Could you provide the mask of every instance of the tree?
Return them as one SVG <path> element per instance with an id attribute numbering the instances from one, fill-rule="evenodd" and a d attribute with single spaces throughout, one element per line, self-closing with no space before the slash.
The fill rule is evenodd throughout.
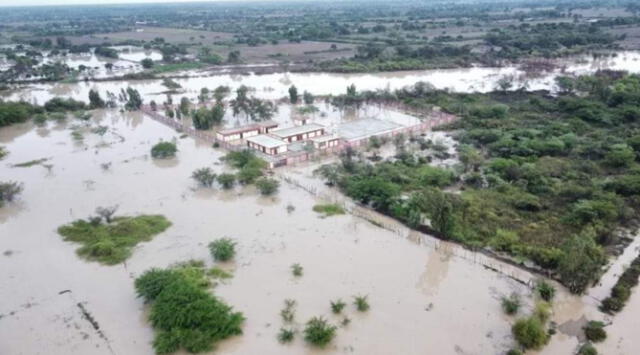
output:
<path id="1" fill-rule="evenodd" d="M 216 174 L 214 173 L 213 172 L 211 168 L 207 167 L 203 168 L 202 168 L 195 170 L 192 174 L 192 178 L 197 181 L 201 185 L 207 187 L 211 187 L 216 179 Z"/>
<path id="2" fill-rule="evenodd" d="M 297 104 L 299 99 L 298 94 L 297 88 L 293 85 L 289 88 L 288 92 L 289 92 L 290 103 L 293 104 Z"/>
<path id="3" fill-rule="evenodd" d="M 241 58 L 240 51 L 236 50 L 232 50 L 228 55 L 228 59 L 227 60 L 229 63 L 236 64 L 241 62 Z"/>
<path id="4" fill-rule="evenodd" d="M 139 110 L 142 105 L 143 102 L 139 92 L 137 90 L 130 87 L 127 87 L 126 91 L 128 98 L 128 99 L 125 105 L 125 108 L 130 111 Z"/>
<path id="5" fill-rule="evenodd" d="M 565 244 L 562 249 L 564 253 L 558 265 L 558 271 L 563 284 L 567 286 L 572 293 L 580 293 L 584 291 L 594 276 L 599 274 L 600 270 L 606 259 L 602 248 L 595 243 L 593 232 L 585 232 L 585 233 L 571 237 Z"/>
<path id="6" fill-rule="evenodd" d="M 191 105 L 191 103 L 187 97 L 182 97 L 180 103 L 179 109 L 183 116 L 187 116 L 189 114 L 189 110 Z"/>
<path id="7" fill-rule="evenodd" d="M 104 108 L 106 105 L 104 101 L 101 97 L 98 91 L 91 89 L 89 92 L 89 96 L 90 108 L 94 109 L 99 108 Z"/>
<path id="8" fill-rule="evenodd" d="M 279 185 L 279 181 L 274 179 L 264 177 L 259 179 L 255 182 L 256 186 L 259 190 L 262 195 L 267 196 L 274 194 L 278 189 Z"/>
<path id="9" fill-rule="evenodd" d="M 352 85 L 347 86 L 347 91 L 346 89 L 347 96 L 352 97 L 356 96 L 357 94 L 356 88 L 355 84 L 350 84 Z"/>
<path id="10" fill-rule="evenodd" d="M 221 103 L 216 103 L 212 109 L 207 109 L 206 107 L 202 107 L 195 111 L 193 115 L 193 123 L 195 128 L 199 130 L 206 130 L 210 129 L 213 125 L 217 125 L 221 123 L 224 117 L 225 111 L 224 105 Z"/>
<path id="11" fill-rule="evenodd" d="M 236 178 L 234 174 L 226 173 L 222 173 L 217 176 L 218 183 L 225 189 L 229 189 L 233 187 L 235 183 Z"/>
<path id="12" fill-rule="evenodd" d="M 496 82 L 496 88 L 505 93 L 511 89 L 514 85 L 514 77 L 509 75 L 506 75 L 502 77 Z"/>
<path id="13" fill-rule="evenodd" d="M 312 105 L 314 101 L 314 97 L 312 94 L 305 90 L 303 93 L 303 100 L 306 105 Z"/>
<path id="14" fill-rule="evenodd" d="M 98 216 L 104 219 L 106 223 L 111 223 L 113 216 L 117 210 L 119 206 L 115 205 L 116 206 L 101 207 L 97 207 L 95 211 Z"/>
<path id="15" fill-rule="evenodd" d="M 152 59 L 150 58 L 146 58 L 141 61 L 142 68 L 149 69 L 153 67 L 154 65 L 154 63 Z"/>

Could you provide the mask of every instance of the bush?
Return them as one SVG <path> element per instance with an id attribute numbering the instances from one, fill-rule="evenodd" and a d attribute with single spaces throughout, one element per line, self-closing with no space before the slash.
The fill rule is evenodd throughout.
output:
<path id="1" fill-rule="evenodd" d="M 604 328 L 604 323 L 599 321 L 589 321 L 583 329 L 586 337 L 589 341 L 594 342 L 600 342 L 606 340 L 607 334 Z"/>
<path id="2" fill-rule="evenodd" d="M 162 159 L 167 158 L 174 157 L 177 151 L 176 144 L 171 142 L 161 142 L 154 145 L 151 150 L 151 154 L 153 158 L 157 158 Z"/>
<path id="3" fill-rule="evenodd" d="M 355 304 L 357 310 L 361 312 L 365 312 L 369 310 L 370 306 L 367 300 L 368 296 L 355 296 L 354 299 L 354 306 Z"/>
<path id="4" fill-rule="evenodd" d="M 274 194 L 277 191 L 280 184 L 277 180 L 269 178 L 260 178 L 255 182 L 256 186 L 259 190 L 262 195 L 267 196 Z"/>
<path id="5" fill-rule="evenodd" d="M 285 343 L 289 343 L 293 341 L 295 336 L 295 332 L 293 329 L 281 328 L 279 332 L 277 337 L 279 342 L 285 344 Z"/>
<path id="6" fill-rule="evenodd" d="M 331 309 L 334 314 L 338 314 L 342 312 L 346 305 L 341 299 L 339 299 L 335 301 L 336 302 L 332 301 L 330 302 L 331 306 Z"/>
<path id="7" fill-rule="evenodd" d="M 536 286 L 536 290 L 541 298 L 546 301 L 548 302 L 552 300 L 554 298 L 555 294 L 555 288 L 549 283 L 544 280 L 540 280 L 537 284 Z"/>
<path id="8" fill-rule="evenodd" d="M 201 264 L 191 263 L 164 270 L 153 269 L 146 272 L 135 280 L 136 293 L 147 302 L 152 304 L 149 318 L 156 332 L 153 344 L 155 351 L 160 354 L 176 352 L 182 348 L 193 353 L 211 351 L 216 343 L 231 336 L 241 334 L 244 317 L 240 312 L 233 312 L 232 308 L 205 290 L 207 284 Z"/>
<path id="9" fill-rule="evenodd" d="M 216 174 L 210 169 L 212 168 L 204 167 L 206 168 L 202 168 L 195 170 L 192 174 L 192 178 L 197 181 L 201 185 L 207 187 L 211 187 L 213 183 L 216 179 Z"/>
<path id="10" fill-rule="evenodd" d="M 547 343 L 548 335 L 541 320 L 536 317 L 530 317 L 517 320 L 512 328 L 512 332 L 517 342 L 525 349 L 539 349 Z"/>
<path id="11" fill-rule="evenodd" d="M 58 232 L 65 241 L 77 242 L 83 245 L 76 251 L 79 255 L 89 260 L 96 261 L 109 265 L 120 263 L 127 259 L 131 254 L 132 249 L 140 242 L 147 241 L 168 228 L 172 224 L 162 215 L 141 215 L 136 217 L 114 217 L 111 223 L 105 224 L 101 223 L 99 219 L 90 221 L 80 219 L 58 228 Z"/>
<path id="12" fill-rule="evenodd" d="M 291 268 L 293 276 L 297 277 L 301 277 L 303 274 L 303 267 L 298 263 L 296 263 L 291 266 Z"/>
<path id="13" fill-rule="evenodd" d="M 210 243 L 209 246 L 210 252 L 214 260 L 221 261 L 227 261 L 231 259 L 235 256 L 235 247 L 236 243 L 232 239 L 228 238 L 220 238 Z"/>
<path id="14" fill-rule="evenodd" d="M 308 321 L 305 327 L 304 332 L 304 339 L 309 343 L 315 346 L 323 348 L 333 340 L 337 327 L 329 324 L 324 318 L 320 317 L 314 317 Z"/>
<path id="15" fill-rule="evenodd" d="M 318 204 L 313 207 L 313 209 L 315 212 L 324 214 L 326 216 L 331 216 L 336 215 L 345 214 L 344 210 L 340 205 L 336 204 Z"/>
<path id="16" fill-rule="evenodd" d="M 583 345 L 579 348 L 578 355 L 597 355 L 598 353 L 594 346 L 593 345 L 589 343 L 587 343 Z"/>
<path id="17" fill-rule="evenodd" d="M 511 315 L 513 315 L 517 313 L 521 305 L 519 297 L 515 294 L 514 294 L 509 297 L 503 297 L 501 303 L 502 308 L 505 313 Z"/>
<path id="18" fill-rule="evenodd" d="M 23 185 L 20 183 L 12 181 L 8 182 L 0 182 L 0 207 L 2 207 L 5 202 L 10 202 L 14 200 L 23 190 Z"/>
<path id="19" fill-rule="evenodd" d="M 638 256 L 622 274 L 612 289 L 610 296 L 603 300 L 600 309 L 605 312 L 610 313 L 620 312 L 624 307 L 631 294 L 631 288 L 635 287 L 638 283 L 638 279 L 640 276 L 640 256 Z"/>
<path id="20" fill-rule="evenodd" d="M 222 173 L 217 176 L 217 180 L 220 185 L 225 189 L 231 189 L 235 184 L 235 182 L 236 178 L 234 174 L 226 173 Z"/>

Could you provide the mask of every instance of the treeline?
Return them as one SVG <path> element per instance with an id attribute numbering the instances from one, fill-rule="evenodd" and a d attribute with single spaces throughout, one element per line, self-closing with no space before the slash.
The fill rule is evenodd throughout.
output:
<path id="1" fill-rule="evenodd" d="M 573 292 L 581 292 L 598 278 L 607 259 L 605 249 L 620 242 L 616 230 L 637 220 L 640 203 L 640 76 L 614 72 L 602 72 L 592 76 L 563 79 L 566 89 L 557 98 L 545 92 L 523 92 L 480 94 L 452 94 L 435 90 L 424 84 L 402 90 L 358 93 L 353 88 L 349 94 L 334 99 L 334 103 L 341 105 L 357 104 L 366 100 L 397 100 L 416 107 L 439 106 L 462 117 L 451 128 L 458 130 L 460 165 L 455 169 L 442 169 L 427 164 L 434 157 L 433 144 L 420 137 L 414 137 L 407 143 L 399 143 L 396 157 L 374 163 L 351 152 L 342 156 L 341 163 L 324 167 L 317 172 L 353 198 L 412 226 L 464 244 L 472 248 L 481 248 L 511 256 L 516 260 L 529 260 L 555 276 Z"/>

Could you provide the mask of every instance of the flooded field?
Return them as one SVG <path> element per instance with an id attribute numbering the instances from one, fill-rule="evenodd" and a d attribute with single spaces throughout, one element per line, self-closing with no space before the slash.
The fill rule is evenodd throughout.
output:
<path id="1" fill-rule="evenodd" d="M 534 300 L 530 286 L 537 276 L 457 246 L 409 230 L 394 221 L 356 207 L 347 215 L 322 218 L 311 210 L 314 204 L 324 201 L 351 203 L 311 175 L 319 161 L 275 171 L 283 186 L 275 197 L 261 197 L 254 187 L 238 187 L 231 191 L 200 188 L 189 177 L 195 169 L 207 166 L 219 173 L 229 169 L 219 161 L 225 152 L 181 134 L 139 113 L 122 113 L 115 109 L 95 111 L 89 123 L 71 118 L 37 127 L 30 122 L 0 129 L 0 144 L 10 152 L 0 163 L 3 181 L 22 181 L 25 190 L 18 200 L 0 209 L 0 267 L 4 272 L 0 287 L 0 354 L 152 354 L 153 331 L 147 320 L 148 309 L 135 294 L 132 281 L 148 268 L 163 267 L 191 259 L 200 259 L 213 266 L 206 244 L 220 237 L 232 237 L 239 243 L 236 261 L 221 265 L 234 273 L 233 278 L 216 286 L 213 292 L 246 316 L 243 335 L 221 342 L 215 354 L 298 354 L 302 353 L 405 354 L 503 354 L 515 345 L 510 332 L 515 318 L 503 314 L 500 298 L 516 293 L 522 296 L 525 314 L 530 313 Z M 194 99 L 201 87 L 250 85 L 258 97 L 281 98 L 291 84 L 318 94 L 340 93 L 352 82 L 360 89 L 397 88 L 424 79 L 439 87 L 452 84 L 462 91 L 473 90 L 517 69 L 472 68 L 443 71 L 354 75 L 285 73 L 259 76 L 204 76 L 176 80 L 184 87 L 183 95 Z M 552 316 L 558 331 L 540 354 L 573 354 L 582 340 L 582 327 L 587 320 L 602 320 L 608 324 L 608 340 L 596 346 L 603 354 L 634 354 L 640 351 L 634 332 L 639 327 L 640 293 L 634 292 L 626 310 L 611 320 L 596 308 L 639 247 L 637 240 L 612 266 L 597 285 L 582 296 L 570 295 L 559 285 Z M 112 267 L 82 260 L 74 253 L 78 245 L 63 241 L 56 231 L 59 226 L 92 215 L 96 207 L 119 205 L 118 215 L 164 214 L 174 225 L 150 241 L 139 244 L 126 262 Z M 279 313 L 288 298 L 297 300 L 296 323 L 299 329 L 311 316 L 323 316 L 336 325 L 342 320 L 332 314 L 328 302 L 340 298 L 349 303 L 346 314 L 353 322 L 339 329 L 334 343 L 322 351 L 307 347 L 299 334 L 292 345 L 280 345 L 275 337 L 282 324 Z M 129 84 L 142 92 L 146 100 L 163 101 L 165 88 L 159 81 L 37 84 L 9 94 L 7 98 L 43 102 L 52 97 L 63 96 L 86 100 L 89 88 L 115 92 Z M 417 118 L 376 105 L 341 111 L 320 101 L 312 120 L 331 128 L 344 121 L 375 116 L 403 125 L 415 124 Z M 567 67 L 567 71 L 587 73 L 603 67 L 640 71 L 640 54 L 627 53 L 603 62 L 580 62 Z M 149 155 L 151 146 L 161 140 L 176 140 L 179 152 L 172 160 L 153 160 Z M 293 106 L 281 104 L 274 120 L 288 127 L 298 115 Z M 372 310 L 358 314 L 350 303 L 354 295 L 368 295 Z M 442 131 L 428 137 L 453 147 L 454 140 Z M 304 277 L 294 279 L 289 267 L 296 262 L 304 267 Z M 243 118 L 226 117 L 227 128 L 247 123 Z M 555 72 L 538 79 L 541 86 L 551 87 Z M 40 163 L 27 167 L 13 167 L 17 164 L 42 159 Z M 450 166 L 456 159 L 440 162 Z"/>
<path id="2" fill-rule="evenodd" d="M 287 96 L 290 85 L 296 85 L 300 91 L 306 90 L 315 95 L 334 95 L 344 93 L 348 85 L 355 84 L 358 90 L 397 89 L 423 81 L 431 83 L 434 87 L 459 92 L 487 92 L 495 89 L 498 80 L 506 76 L 515 78 L 512 89 L 518 89 L 524 85 L 531 90 L 555 90 L 555 76 L 567 74 L 587 74 L 602 69 L 627 70 L 634 73 L 640 71 L 640 52 L 619 52 L 616 56 L 595 58 L 588 56 L 564 60 L 556 69 L 528 76 L 522 69 L 516 67 L 488 68 L 484 67 L 363 74 L 308 73 L 280 73 L 260 75 L 251 74 L 247 75 L 229 74 L 210 75 L 205 72 L 186 72 L 191 77 L 174 80 L 183 87 L 173 94 L 174 98 L 185 97 L 195 101 L 203 87 L 212 89 L 220 85 L 227 85 L 233 90 L 242 85 L 248 86 L 254 89 L 252 93 L 256 98 L 277 99 Z M 154 100 L 158 102 L 165 100 L 167 89 L 160 80 L 143 80 L 134 82 L 119 81 L 37 84 L 29 85 L 17 90 L 0 93 L 1 98 L 15 100 L 23 100 L 42 104 L 55 96 L 72 97 L 76 99 L 88 100 L 88 93 L 90 89 L 98 90 L 104 97 L 107 92 L 117 93 L 129 86 L 138 90 L 147 101 Z"/>

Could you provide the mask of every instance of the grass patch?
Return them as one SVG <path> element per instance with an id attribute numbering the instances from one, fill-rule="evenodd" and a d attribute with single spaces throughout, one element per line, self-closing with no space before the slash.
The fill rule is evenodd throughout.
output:
<path id="1" fill-rule="evenodd" d="M 335 336 L 337 328 L 327 322 L 324 318 L 320 317 L 314 317 L 308 321 L 305 327 L 304 332 L 304 339 L 310 344 L 318 347 L 323 348 L 331 342 Z"/>
<path id="2" fill-rule="evenodd" d="M 289 323 L 293 322 L 295 317 L 295 313 L 296 301 L 292 299 L 286 299 L 284 303 L 285 303 L 285 307 L 281 310 L 280 314 L 283 321 L 287 323 Z"/>
<path id="3" fill-rule="evenodd" d="M 151 240 L 154 236 L 166 230 L 171 224 L 163 215 L 141 215 L 134 217 L 116 217 L 109 223 L 102 223 L 101 218 L 92 218 L 88 221 L 83 219 L 77 220 L 70 224 L 59 227 L 58 232 L 64 240 L 83 244 L 77 251 L 78 255 L 92 261 L 97 261 L 104 264 L 111 265 L 122 262 L 130 256 L 132 250 L 139 242 Z"/>
<path id="4" fill-rule="evenodd" d="M 149 319 L 156 332 L 153 345 L 157 354 L 172 353 L 182 349 L 192 353 L 211 351 L 218 342 L 232 336 L 242 334 L 241 327 L 245 319 L 242 313 L 233 311 L 231 307 L 207 291 L 209 283 L 205 275 L 205 270 L 202 262 L 190 262 L 167 269 L 152 269 L 147 271 L 135 280 L 135 286 L 138 296 L 144 298 L 145 302 L 152 304 Z"/>
<path id="5" fill-rule="evenodd" d="M 49 160 L 51 158 L 40 158 L 42 159 L 38 159 L 12 165 L 12 167 L 17 168 L 31 167 L 36 165 L 40 165 L 45 162 Z"/>
<path id="6" fill-rule="evenodd" d="M 317 204 L 313 207 L 313 211 L 323 214 L 327 217 L 336 215 L 340 215 L 345 214 L 345 210 L 339 205 L 337 204 Z"/>
<path id="7" fill-rule="evenodd" d="M 210 277 L 223 280 L 232 278 L 233 274 L 217 266 L 211 268 L 207 273 Z"/>
<path id="8" fill-rule="evenodd" d="M 338 300 L 330 302 L 331 306 L 331 309 L 334 314 L 340 314 L 345 307 L 346 307 L 346 303 L 344 302 L 340 299 L 338 299 Z"/>

